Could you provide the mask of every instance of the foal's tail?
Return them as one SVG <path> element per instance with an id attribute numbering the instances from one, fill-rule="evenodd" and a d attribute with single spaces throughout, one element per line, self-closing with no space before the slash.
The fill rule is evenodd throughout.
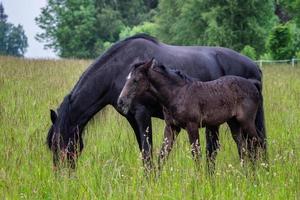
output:
<path id="1" fill-rule="evenodd" d="M 255 79 L 246 79 L 248 80 L 255 85 L 255 86 L 259 92 L 261 97 L 262 95 L 262 83 L 259 81 Z"/>
<path id="2" fill-rule="evenodd" d="M 267 160 L 267 138 L 265 124 L 264 110 L 263 103 L 262 86 L 262 82 L 259 81 L 254 79 L 248 79 L 249 81 L 253 83 L 259 92 L 260 94 L 260 103 L 257 112 L 255 122 L 256 129 L 258 134 L 262 141 L 260 145 L 264 151 L 264 159 Z"/>

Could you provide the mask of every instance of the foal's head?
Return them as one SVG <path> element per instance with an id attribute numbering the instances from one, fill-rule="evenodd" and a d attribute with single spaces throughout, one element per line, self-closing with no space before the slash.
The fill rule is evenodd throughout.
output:
<path id="1" fill-rule="evenodd" d="M 141 63 L 135 64 L 127 77 L 127 80 L 122 90 L 118 99 L 118 105 L 121 109 L 125 115 L 129 110 L 133 100 L 137 97 L 141 96 L 144 92 L 149 91 L 157 91 L 158 87 L 167 86 L 174 87 L 183 85 L 187 82 L 191 81 L 191 79 L 181 72 L 182 71 L 167 68 L 163 65 L 158 63 L 155 59 L 151 59 L 150 61 Z"/>
<path id="2" fill-rule="evenodd" d="M 132 68 L 132 69 L 127 77 L 127 79 L 118 99 L 118 103 L 119 109 L 120 107 L 124 114 L 127 114 L 134 98 L 142 94 L 149 89 L 150 85 L 147 75 L 150 67 L 156 63 L 157 62 L 153 59 L 149 60 L 151 61 L 135 64 Z"/>

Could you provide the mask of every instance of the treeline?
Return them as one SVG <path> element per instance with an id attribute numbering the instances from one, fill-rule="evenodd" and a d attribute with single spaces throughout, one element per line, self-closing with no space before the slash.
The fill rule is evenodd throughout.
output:
<path id="1" fill-rule="evenodd" d="M 255 0 L 220 0 L 122 0 L 49 0 L 47 6 L 43 8 L 41 13 L 36 19 L 37 24 L 44 30 L 36 38 L 40 41 L 45 42 L 47 47 L 54 49 L 60 57 L 94 58 L 111 46 L 115 42 L 126 37 L 142 32 L 152 35 L 167 43 L 181 45 L 199 45 L 222 46 L 234 49 L 254 59 L 262 58 L 267 59 L 273 58 L 278 59 L 290 58 L 294 56 L 300 57 L 300 11 L 300 0 L 267 0 L 263 1 Z"/>
<path id="2" fill-rule="evenodd" d="M 8 16 L 5 13 L 5 11 L 2 3 L 0 1 L 0 55 L 7 55 L 16 56 L 20 57 L 24 55 L 28 46 L 27 38 L 24 31 L 23 27 L 20 25 L 15 26 L 7 21 Z"/>

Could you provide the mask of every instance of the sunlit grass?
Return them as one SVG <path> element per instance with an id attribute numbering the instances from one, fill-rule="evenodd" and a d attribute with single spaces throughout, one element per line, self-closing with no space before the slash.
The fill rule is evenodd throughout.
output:
<path id="1" fill-rule="evenodd" d="M 45 144 L 45 139 L 50 125 L 49 108 L 56 108 L 78 79 L 81 74 L 89 65 L 90 61 L 73 60 L 28 60 L 5 57 L 0 57 L 0 199 L 7 199 L 273 199 L 300 199 L 300 193 L 300 94 L 300 65 L 293 68 L 288 65 L 279 65 L 267 66 L 263 68 L 264 78 L 264 93 L 266 120 L 269 142 L 269 170 L 266 170 L 263 163 L 259 163 L 256 172 L 250 166 L 240 167 L 236 146 L 227 127 L 223 126 L 220 133 L 221 149 L 217 158 L 215 177 L 211 177 L 206 173 L 204 153 L 203 160 L 198 170 L 191 158 L 187 135 L 183 130 L 180 134 L 175 146 L 161 175 L 158 179 L 149 179 L 145 178 L 135 137 L 127 121 L 110 107 L 96 115 L 86 128 L 84 137 L 85 148 L 78 162 L 78 168 L 70 177 L 68 173 L 63 171 L 56 174 L 52 171 L 51 160 L 51 155 Z M 164 124 L 163 120 L 153 119 L 154 155 L 155 163 L 161 142 Z M 201 145 L 204 152 L 204 131 L 201 129 Z"/>

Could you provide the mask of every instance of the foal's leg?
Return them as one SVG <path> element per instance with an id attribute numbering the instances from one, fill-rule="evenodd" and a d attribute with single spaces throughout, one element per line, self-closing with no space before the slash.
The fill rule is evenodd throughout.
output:
<path id="1" fill-rule="evenodd" d="M 164 138 L 160 152 L 160 154 L 158 160 L 158 165 L 160 171 L 164 163 L 172 149 L 174 143 L 177 136 L 180 131 L 180 128 L 173 125 L 166 125 L 164 132 Z"/>
<path id="2" fill-rule="evenodd" d="M 250 159 L 254 163 L 257 157 L 258 149 L 259 144 L 260 144 L 260 139 L 256 131 L 255 125 L 256 124 L 250 120 L 241 124 L 242 126 L 243 133 L 247 135 L 245 135 L 247 143 L 247 148 Z"/>
<path id="3" fill-rule="evenodd" d="M 217 152 L 219 148 L 219 126 L 215 126 L 217 127 L 206 127 L 206 155 L 208 167 L 210 169 L 214 169 L 216 156 L 217 156 Z"/>
<path id="4" fill-rule="evenodd" d="M 188 123 L 186 127 L 186 129 L 188 133 L 189 139 L 191 146 L 192 149 L 191 152 L 196 162 L 199 162 L 201 158 L 201 151 L 200 146 L 199 135 L 198 128 L 199 128 L 197 123 Z"/>
<path id="5" fill-rule="evenodd" d="M 226 123 L 229 125 L 232 135 L 232 136 L 234 140 L 237 145 L 239 155 L 241 163 L 243 163 L 245 151 L 246 151 L 246 147 L 244 139 L 241 131 L 241 127 L 238 121 L 234 118 L 232 118 Z"/>

